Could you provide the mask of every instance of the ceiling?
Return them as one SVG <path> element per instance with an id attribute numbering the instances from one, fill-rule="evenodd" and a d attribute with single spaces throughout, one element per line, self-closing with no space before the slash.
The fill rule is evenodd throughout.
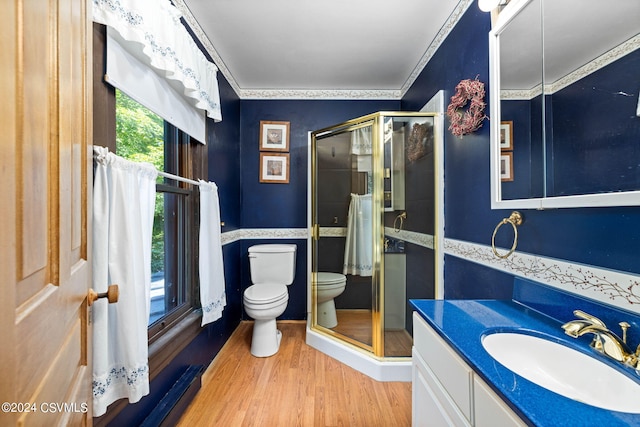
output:
<path id="1" fill-rule="evenodd" d="M 366 98 L 399 99 L 410 86 L 450 30 L 473 0 L 322 0 L 175 0 L 174 2 L 207 50 L 220 70 L 241 98 Z"/>

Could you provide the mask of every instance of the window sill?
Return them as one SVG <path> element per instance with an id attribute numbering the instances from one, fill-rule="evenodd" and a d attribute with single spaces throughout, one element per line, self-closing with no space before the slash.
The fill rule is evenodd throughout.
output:
<path id="1" fill-rule="evenodd" d="M 158 338 L 149 345 L 149 377 L 150 381 L 170 363 L 172 359 L 184 349 L 202 330 L 200 326 L 202 315 L 200 311 L 193 310 Z"/>

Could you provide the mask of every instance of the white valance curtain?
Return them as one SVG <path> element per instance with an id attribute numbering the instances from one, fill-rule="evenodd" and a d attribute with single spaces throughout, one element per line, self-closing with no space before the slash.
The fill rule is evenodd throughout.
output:
<path id="1" fill-rule="evenodd" d="M 168 0 L 93 0 L 93 20 L 115 30 L 124 42 L 124 47 L 131 55 L 144 63 L 159 76 L 167 81 L 180 95 L 188 100 L 195 108 L 206 111 L 206 115 L 216 121 L 222 121 L 216 66 L 208 61 L 180 20 L 181 14 Z M 139 83 L 144 84 L 148 76 L 132 69 L 127 76 L 125 71 L 125 78 L 139 77 Z M 137 96 L 130 94 L 125 88 L 119 88 L 161 116 L 153 106 L 144 104 Z M 187 133 L 192 134 L 186 129 L 182 129 L 179 124 L 172 123 Z M 129 89 L 136 90 L 135 84 Z M 172 120 L 163 116 L 168 121 Z"/>
<path id="2" fill-rule="evenodd" d="M 360 195 L 352 193 L 349 209 L 343 268 L 343 274 L 348 274 L 364 276 L 372 276 L 372 271 L 373 244 L 372 237 L 372 194 Z"/>
<path id="3" fill-rule="evenodd" d="M 93 288 L 97 293 L 106 292 L 109 283 L 119 285 L 120 298 L 116 304 L 110 304 L 104 299 L 97 300 L 93 306 L 93 405 L 94 417 L 104 414 L 109 404 L 121 398 L 128 398 L 129 402 L 136 402 L 149 393 L 148 345 L 147 330 L 150 309 L 151 249 L 157 171 L 152 164 L 135 163 L 117 156 L 103 147 L 94 147 L 96 163 L 93 198 Z"/>

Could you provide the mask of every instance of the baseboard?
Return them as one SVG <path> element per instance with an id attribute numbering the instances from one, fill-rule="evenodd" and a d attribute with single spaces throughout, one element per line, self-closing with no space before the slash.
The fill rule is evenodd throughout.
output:
<path id="1" fill-rule="evenodd" d="M 201 387 L 201 378 L 204 367 L 200 365 L 196 366 L 191 365 L 185 371 L 163 398 L 147 417 L 141 425 L 141 427 L 171 427 L 175 426 Z"/>

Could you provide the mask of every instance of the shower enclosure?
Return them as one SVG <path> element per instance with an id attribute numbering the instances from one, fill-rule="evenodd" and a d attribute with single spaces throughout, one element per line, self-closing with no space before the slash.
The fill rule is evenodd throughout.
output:
<path id="1" fill-rule="evenodd" d="M 311 329 L 377 358 L 392 360 L 411 356 L 412 337 L 411 316 L 408 300 L 415 298 L 434 298 L 436 293 L 436 233 L 437 229 L 434 150 L 441 135 L 439 113 L 380 112 L 355 119 L 327 128 L 311 132 Z M 340 276 L 347 282 L 338 286 Z M 326 277 L 331 277 L 331 286 L 326 284 Z M 335 289 L 327 294 L 327 288 Z"/>

